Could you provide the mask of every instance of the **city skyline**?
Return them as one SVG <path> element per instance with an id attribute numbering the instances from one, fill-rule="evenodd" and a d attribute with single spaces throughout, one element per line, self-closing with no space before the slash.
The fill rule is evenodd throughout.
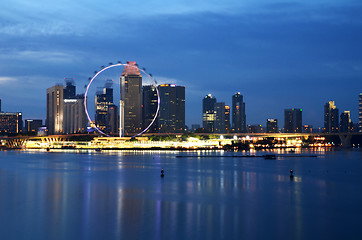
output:
<path id="1" fill-rule="evenodd" d="M 67 77 L 73 77 L 80 92 L 94 71 L 110 62 L 123 61 L 135 61 L 152 73 L 159 83 L 173 83 L 186 86 L 186 125 L 201 124 L 202 97 L 210 93 L 226 105 L 231 106 L 231 96 L 239 91 L 243 96 L 246 106 L 247 124 L 264 124 L 267 118 L 278 118 L 280 128 L 285 110 L 293 107 L 303 109 L 303 124 L 309 124 L 315 127 L 323 127 L 323 107 L 326 102 L 334 100 L 340 112 L 349 111 L 353 122 L 358 123 L 358 96 L 361 91 L 362 67 L 362 51 L 359 46 L 362 41 L 361 25 L 362 3 L 355 1 L 292 1 L 288 3 L 276 1 L 272 4 L 267 1 L 234 1 L 199 3 L 175 1 L 164 3 L 111 3 L 105 7 L 91 1 L 83 4 L 69 3 L 31 3 L 18 0 L 4 5 L 0 12 L 1 29 L 0 60 L 0 94 L 3 112 L 22 112 L 25 119 L 46 119 L 44 91 Z"/>

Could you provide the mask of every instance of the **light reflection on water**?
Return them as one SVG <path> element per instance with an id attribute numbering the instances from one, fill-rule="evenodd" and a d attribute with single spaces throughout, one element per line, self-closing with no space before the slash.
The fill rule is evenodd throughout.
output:
<path id="1" fill-rule="evenodd" d="M 281 161 L 267 161 L 262 158 L 227 158 L 234 153 L 225 152 L 218 158 L 174 158 L 178 154 L 203 155 L 214 156 L 218 153 L 208 151 L 194 153 L 150 152 L 88 152 L 84 153 L 66 152 L 0 152 L 0 239 L 180 239 L 239 239 L 243 238 L 256 239 L 260 238 L 277 239 L 289 238 L 306 239 L 319 237 L 331 239 L 362 236 L 362 232 L 360 227 L 362 194 L 360 190 L 362 164 L 360 152 L 339 152 L 323 153 L 323 157 L 313 158 L 285 158 Z M 289 169 L 295 169 L 295 177 L 291 180 L 289 175 Z M 160 168 L 165 168 L 165 178 L 160 178 Z M 250 153 L 239 153 L 246 156 Z"/>

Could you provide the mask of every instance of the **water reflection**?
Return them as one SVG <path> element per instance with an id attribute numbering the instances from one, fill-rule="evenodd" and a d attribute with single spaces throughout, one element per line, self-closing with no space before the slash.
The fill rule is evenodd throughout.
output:
<path id="1" fill-rule="evenodd" d="M 360 204 L 362 198 L 358 183 L 362 179 L 357 175 L 348 175 L 334 174 L 340 166 L 339 161 L 329 160 L 330 174 L 311 174 L 306 170 L 311 167 L 323 169 L 324 161 L 292 159 L 284 161 L 266 161 L 262 159 L 210 158 L 178 159 L 171 154 L 154 153 L 142 154 L 133 153 L 89 154 L 15 154 L 2 156 L 0 163 L 0 232 L 3 239 L 174 239 L 236 239 L 247 238 L 251 239 L 264 238 L 272 239 L 291 238 L 302 239 L 321 236 L 334 237 L 341 233 L 336 228 L 342 224 L 333 221 L 338 217 L 342 218 L 344 214 L 343 209 L 347 203 L 355 207 L 354 212 L 349 211 L 347 223 L 342 223 L 343 228 L 349 230 L 348 237 L 362 233 L 355 223 L 362 215 Z M 324 229 L 328 226 L 333 228 L 322 235 L 314 232 L 317 228 Z M 294 179 L 290 182 L 289 173 L 290 167 L 297 170 Z M 161 167 L 165 168 L 165 178 L 161 179 L 159 173 Z M 360 164 L 354 167 L 360 169 Z"/>

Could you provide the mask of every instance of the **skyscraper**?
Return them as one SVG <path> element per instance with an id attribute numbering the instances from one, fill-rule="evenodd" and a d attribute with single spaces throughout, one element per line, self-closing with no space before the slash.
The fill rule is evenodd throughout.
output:
<path id="1" fill-rule="evenodd" d="M 324 131 L 327 133 L 335 133 L 339 131 L 339 111 L 337 107 L 336 109 L 335 102 L 333 101 L 328 101 L 324 106 Z"/>
<path id="2" fill-rule="evenodd" d="M 65 134 L 84 133 L 88 130 L 87 129 L 88 122 L 84 109 L 84 95 L 79 95 L 71 99 L 64 99 L 63 102 L 63 131 Z"/>
<path id="3" fill-rule="evenodd" d="M 142 128 L 144 129 L 150 125 L 154 118 L 157 111 L 158 103 L 158 98 L 157 94 L 156 87 L 155 87 L 151 85 L 145 85 L 147 86 L 143 86 L 142 97 L 142 111 L 143 121 Z M 150 133 L 157 133 L 158 131 L 158 117 L 157 117 L 152 125 L 147 132 Z"/>
<path id="4" fill-rule="evenodd" d="M 244 104 L 243 100 L 243 96 L 238 92 L 232 96 L 232 127 L 234 132 L 239 133 L 243 133 L 247 132 L 246 125 L 245 102 Z"/>
<path id="5" fill-rule="evenodd" d="M 284 128 L 284 132 L 287 133 L 302 133 L 302 109 L 299 109 L 294 108 L 290 109 L 285 109 L 284 113 L 285 115 Z"/>
<path id="6" fill-rule="evenodd" d="M 44 120 L 38 119 L 26 119 L 25 122 L 25 129 L 24 129 L 26 133 L 31 134 L 37 134 L 40 127 L 42 127 L 43 121 Z"/>
<path id="7" fill-rule="evenodd" d="M 266 123 L 267 129 L 267 133 L 278 133 L 279 129 L 278 128 L 278 120 L 276 119 L 267 119 L 267 125 Z"/>
<path id="8" fill-rule="evenodd" d="M 350 115 L 350 111 L 344 111 L 340 116 L 340 125 L 339 132 L 343 133 L 352 132 L 353 130 L 353 122 L 351 120 Z"/>
<path id="9" fill-rule="evenodd" d="M 226 105 L 225 106 L 225 133 L 229 133 L 230 131 L 230 106 Z"/>
<path id="10" fill-rule="evenodd" d="M 226 132 L 225 125 L 225 102 L 216 102 L 214 106 L 215 120 L 214 132 L 217 133 L 224 133 Z"/>
<path id="11" fill-rule="evenodd" d="M 163 84 L 158 86 L 160 97 L 160 109 L 158 119 L 158 124 L 159 132 L 163 133 L 170 132 L 170 133 L 183 132 L 185 128 L 185 86 L 177 86 L 174 84 Z"/>
<path id="12" fill-rule="evenodd" d="M 76 93 L 76 88 L 74 84 L 74 80 L 71 78 L 65 78 L 66 85 L 63 90 L 63 99 L 75 99 Z"/>
<path id="13" fill-rule="evenodd" d="M 22 113 L 20 112 L 15 113 L 5 112 L 1 112 L 0 115 L 0 134 L 19 134 L 22 130 L 23 123 L 22 118 Z"/>
<path id="14" fill-rule="evenodd" d="M 120 112 L 121 126 L 121 135 L 125 134 L 128 135 L 136 134 L 142 131 L 142 76 L 135 61 L 129 61 L 125 67 L 121 76 L 121 101 L 120 105 L 121 107 Z"/>
<path id="15" fill-rule="evenodd" d="M 61 85 L 56 85 L 47 89 L 47 106 L 46 125 L 48 129 L 48 134 L 59 134 L 63 133 L 63 86 Z"/>
<path id="16" fill-rule="evenodd" d="M 215 99 L 211 94 L 209 94 L 205 96 L 203 100 L 203 116 L 202 114 L 203 122 L 203 127 L 205 131 L 210 132 L 214 132 L 215 122 L 216 118 L 214 110 L 215 105 L 216 101 L 216 97 Z"/>
<path id="17" fill-rule="evenodd" d="M 95 99 L 95 105 L 96 109 L 95 118 L 95 123 L 98 128 L 102 131 L 107 132 L 107 128 L 108 124 L 107 119 L 108 107 L 113 104 L 113 94 L 112 81 L 108 79 L 102 91 L 98 91 L 96 94 Z"/>
<path id="18" fill-rule="evenodd" d="M 362 93 L 360 93 L 359 96 L 359 132 L 362 132 Z"/>
<path id="19" fill-rule="evenodd" d="M 108 106 L 106 118 L 107 125 L 106 132 L 110 134 L 117 135 L 119 134 L 119 111 L 118 106 L 117 106 L 113 104 Z"/>

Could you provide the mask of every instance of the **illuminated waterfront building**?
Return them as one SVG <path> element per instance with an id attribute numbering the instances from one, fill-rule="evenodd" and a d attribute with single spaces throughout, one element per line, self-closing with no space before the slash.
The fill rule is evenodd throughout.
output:
<path id="1" fill-rule="evenodd" d="M 263 129 L 262 125 L 258 124 L 254 124 L 256 125 L 248 125 L 248 132 L 251 133 L 263 133 Z"/>
<path id="2" fill-rule="evenodd" d="M 360 93 L 359 96 L 359 132 L 362 132 L 362 93 Z"/>
<path id="3" fill-rule="evenodd" d="M 210 94 L 209 94 L 205 96 L 203 100 L 203 113 L 202 117 L 203 121 L 203 126 L 204 130 L 211 133 L 214 132 L 215 123 L 216 117 L 214 110 L 215 104 L 217 99 Z"/>
<path id="4" fill-rule="evenodd" d="M 313 133 L 314 131 L 313 130 L 313 126 L 311 125 L 303 125 L 303 133 Z"/>
<path id="5" fill-rule="evenodd" d="M 336 106 L 334 101 L 328 101 L 324 106 L 324 128 L 326 133 L 335 133 L 339 132 L 339 111 L 337 107 Z"/>
<path id="6" fill-rule="evenodd" d="M 142 114 L 143 118 L 142 123 L 143 129 L 150 125 L 154 118 L 157 111 L 158 104 L 157 101 L 158 101 L 157 92 L 155 87 L 151 85 L 147 85 L 142 87 L 143 91 L 142 92 Z M 156 118 L 154 122 L 147 132 L 148 133 L 157 133 L 158 131 L 158 118 Z"/>
<path id="7" fill-rule="evenodd" d="M 120 117 L 121 121 L 120 126 L 122 130 L 120 134 L 123 135 L 123 134 L 128 135 L 136 134 L 142 131 L 142 76 L 135 61 L 129 61 L 125 67 L 123 71 L 120 79 L 121 85 L 121 90 Z"/>
<path id="8" fill-rule="evenodd" d="M 75 97 L 77 98 L 69 99 L 64 99 L 63 102 L 63 131 L 65 134 L 84 133 L 87 131 L 88 120 L 87 119 L 84 109 L 84 95 L 79 95 Z"/>
<path id="9" fill-rule="evenodd" d="M 117 135 L 119 134 L 119 107 L 113 104 L 111 105 L 109 105 L 108 108 L 106 118 L 107 125 L 106 132 L 110 134 Z"/>
<path id="10" fill-rule="evenodd" d="M 225 125 L 225 103 L 223 102 L 216 102 L 214 106 L 215 119 L 214 126 L 214 132 L 217 133 L 224 133 L 226 132 Z"/>
<path id="11" fill-rule="evenodd" d="M 243 100 L 243 96 L 238 92 L 232 96 L 232 127 L 234 132 L 239 133 L 243 133 L 247 132 L 246 125 L 245 102 L 244 104 Z"/>
<path id="12" fill-rule="evenodd" d="M 158 131 L 162 133 L 179 133 L 185 130 L 185 86 L 177 86 L 174 84 L 163 84 L 158 86 L 160 97 L 160 109 L 158 119 Z"/>
<path id="13" fill-rule="evenodd" d="M 229 133 L 230 131 L 230 106 L 226 105 L 225 106 L 225 133 Z"/>
<path id="14" fill-rule="evenodd" d="M 59 134 L 63 133 L 63 86 L 61 85 L 56 85 L 47 89 L 47 106 L 46 121 L 46 125 L 48 129 L 48 134 Z"/>
<path id="15" fill-rule="evenodd" d="M 344 111 L 340 116 L 340 126 L 339 131 L 342 133 L 353 132 L 353 122 L 351 120 L 350 115 L 350 111 Z"/>
<path id="16" fill-rule="evenodd" d="M 113 95 L 112 80 L 107 80 L 106 84 L 102 90 L 97 92 L 95 98 L 95 110 L 96 108 L 95 115 L 95 123 L 98 128 L 103 132 L 107 132 L 107 128 L 108 124 L 107 119 L 108 107 L 113 104 Z"/>
<path id="17" fill-rule="evenodd" d="M 266 127 L 267 129 L 266 128 L 267 133 L 277 133 L 279 132 L 278 125 L 278 120 L 276 119 L 267 119 Z"/>
<path id="18" fill-rule="evenodd" d="M 293 108 L 291 109 L 285 109 L 284 112 L 284 132 L 287 133 L 302 133 L 302 109 Z"/>
<path id="19" fill-rule="evenodd" d="M 38 129 L 43 126 L 43 121 L 40 119 L 26 119 L 25 122 L 25 129 L 24 129 L 26 133 L 31 134 L 36 134 L 38 133 Z"/>
<path id="20" fill-rule="evenodd" d="M 15 113 L 5 112 L 1 112 L 0 115 L 0 134 L 19 134 L 22 130 L 23 123 L 22 118 L 22 113 L 20 112 Z"/>

